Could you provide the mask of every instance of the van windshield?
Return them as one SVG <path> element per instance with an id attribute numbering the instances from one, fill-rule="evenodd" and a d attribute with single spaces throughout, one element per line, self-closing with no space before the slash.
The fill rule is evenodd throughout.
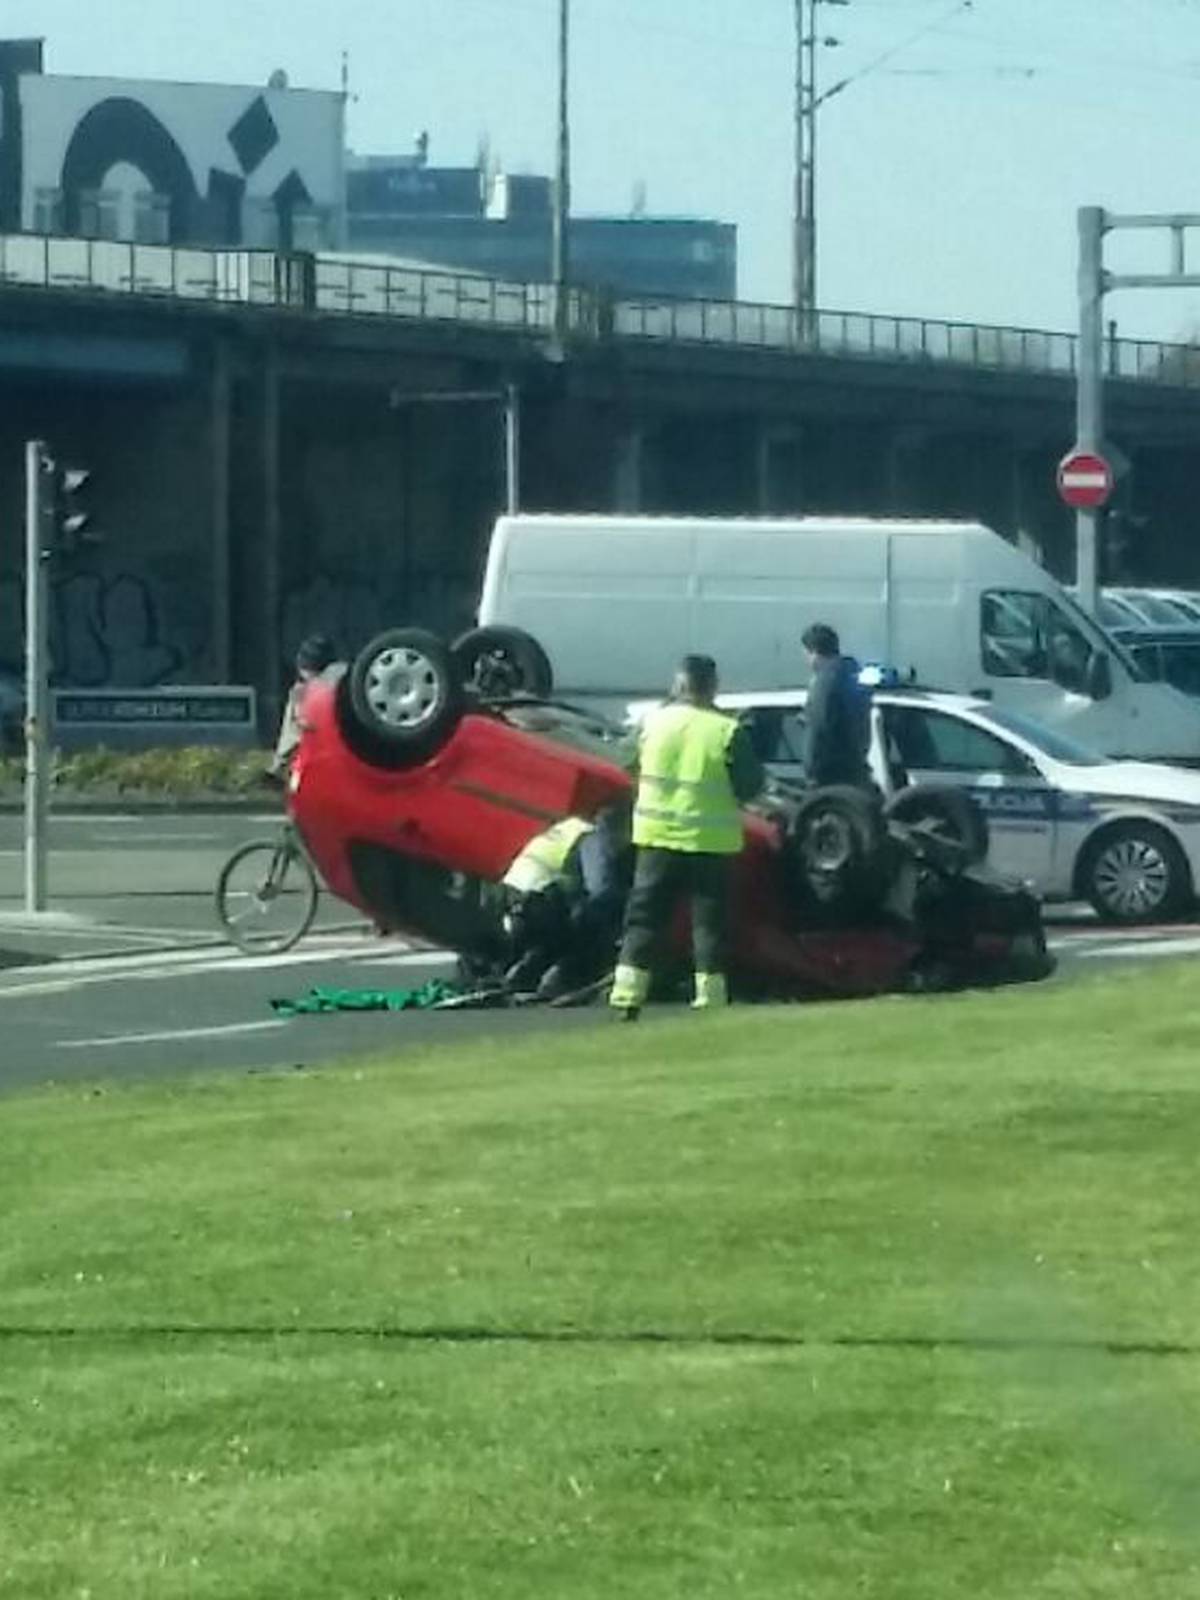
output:
<path id="1" fill-rule="evenodd" d="M 1122 665 L 1132 680 L 1140 682 L 1150 681 L 1150 675 L 1142 665 L 1135 660 L 1127 648 L 1116 639 L 1091 616 L 1071 593 L 1063 591 L 1060 602 L 1071 615 L 1076 625 L 1094 647 L 1103 647 Z"/>

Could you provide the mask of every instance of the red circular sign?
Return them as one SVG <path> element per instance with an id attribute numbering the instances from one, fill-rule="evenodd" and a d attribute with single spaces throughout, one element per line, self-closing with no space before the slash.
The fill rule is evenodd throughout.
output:
<path id="1" fill-rule="evenodd" d="M 1114 477 L 1111 465 L 1104 457 L 1094 452 L 1073 449 L 1060 463 L 1057 472 L 1057 485 L 1060 496 L 1067 505 L 1076 509 L 1096 509 L 1103 506 L 1111 496 L 1114 485 Z"/>

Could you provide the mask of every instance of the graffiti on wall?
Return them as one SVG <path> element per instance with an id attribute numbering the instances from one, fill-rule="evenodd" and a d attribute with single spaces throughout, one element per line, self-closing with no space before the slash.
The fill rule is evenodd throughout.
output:
<path id="1" fill-rule="evenodd" d="M 362 579 L 321 574 L 285 595 L 281 635 L 285 658 L 290 660 L 301 640 L 313 633 L 329 634 L 343 652 L 352 653 L 377 633 L 390 627 L 421 626 L 452 637 L 470 625 L 477 600 L 475 585 L 466 579 L 431 572 L 411 574 L 403 591 L 395 587 L 389 589 Z"/>
<path id="2" fill-rule="evenodd" d="M 73 573 L 51 584 L 50 642 L 52 682 L 82 689 L 109 686 L 147 688 L 167 682 L 182 672 L 188 654 L 166 635 L 160 603 L 154 587 L 143 577 L 130 573 Z M 24 585 L 19 579 L 0 577 L 0 673 L 20 677 L 24 670 Z"/>

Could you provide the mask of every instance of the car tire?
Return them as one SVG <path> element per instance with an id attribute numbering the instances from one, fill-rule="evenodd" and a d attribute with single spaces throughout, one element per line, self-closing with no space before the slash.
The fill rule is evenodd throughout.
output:
<path id="1" fill-rule="evenodd" d="M 1193 898 L 1193 887 L 1187 861 L 1174 839 L 1155 823 L 1130 820 L 1110 825 L 1089 842 L 1078 867 L 1077 888 L 1104 921 L 1129 925 L 1166 920 L 1179 916 Z"/>
<path id="2" fill-rule="evenodd" d="M 905 788 L 889 798 L 884 809 L 886 820 L 908 828 L 929 832 L 961 850 L 963 868 L 978 865 L 987 858 L 990 840 L 988 822 L 983 810 L 969 794 L 951 785 L 917 784 Z"/>
<path id="3" fill-rule="evenodd" d="M 504 699 L 518 694 L 543 699 L 552 694 L 553 672 L 548 656 L 535 638 L 519 629 L 500 626 L 474 628 L 455 641 L 451 651 L 468 694 L 481 701 Z"/>
<path id="4" fill-rule="evenodd" d="M 799 802 L 787 832 L 787 846 L 803 894 L 824 910 L 844 915 L 855 915 L 878 903 L 887 887 L 886 834 L 877 797 L 851 786 L 829 786 L 812 791 Z"/>
<path id="5" fill-rule="evenodd" d="M 419 629 L 395 629 L 377 636 L 359 652 L 339 688 L 338 706 L 343 734 L 354 752 L 370 764 L 388 767 L 406 766 L 427 759 L 450 737 L 463 712 L 463 693 L 458 670 L 448 645 L 435 634 Z"/>

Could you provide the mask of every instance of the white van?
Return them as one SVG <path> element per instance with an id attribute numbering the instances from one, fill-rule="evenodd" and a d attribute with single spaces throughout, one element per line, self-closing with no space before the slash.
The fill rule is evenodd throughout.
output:
<path id="1" fill-rule="evenodd" d="M 1129 656 L 1039 566 L 997 534 L 977 523 L 811 517 L 791 520 L 540 515 L 502 517 L 494 526 L 478 622 L 518 627 L 534 635 L 550 657 L 557 695 L 614 710 L 665 689 L 682 654 L 699 651 L 716 657 L 723 687 L 731 691 L 802 687 L 808 672 L 799 637 L 809 622 L 826 621 L 838 630 L 845 650 L 862 661 L 892 666 L 907 680 L 951 691 L 982 694 L 1112 755 L 1200 763 L 1200 705 L 1166 684 L 1146 681 Z"/>

